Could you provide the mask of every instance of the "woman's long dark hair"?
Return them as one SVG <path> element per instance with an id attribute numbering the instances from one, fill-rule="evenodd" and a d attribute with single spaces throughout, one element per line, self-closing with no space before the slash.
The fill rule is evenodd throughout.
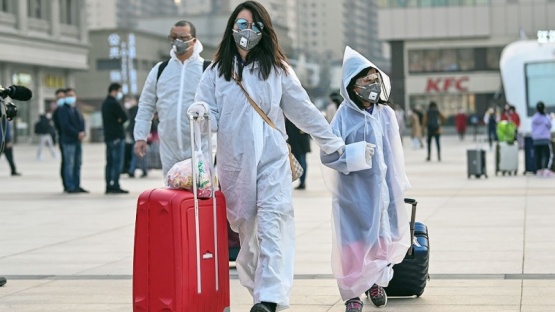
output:
<path id="1" fill-rule="evenodd" d="M 267 11 L 262 5 L 255 1 L 247 1 L 238 5 L 232 13 L 229 19 L 221 42 L 215 55 L 214 65 L 219 69 L 219 76 L 224 76 L 228 82 L 232 77 L 232 71 L 234 64 L 234 57 L 239 54 L 232 34 L 232 30 L 238 15 L 241 11 L 245 9 L 249 10 L 252 14 L 254 22 L 261 22 L 264 26 L 262 30 L 262 37 L 259 43 L 248 53 L 246 62 L 250 63 L 253 61 L 257 61 L 259 65 L 259 75 L 260 79 L 267 80 L 273 67 L 283 69 L 286 73 L 286 65 L 287 59 L 282 49 L 279 44 L 269 15 Z M 238 79 L 242 81 L 242 71 L 240 70 L 238 74 Z"/>

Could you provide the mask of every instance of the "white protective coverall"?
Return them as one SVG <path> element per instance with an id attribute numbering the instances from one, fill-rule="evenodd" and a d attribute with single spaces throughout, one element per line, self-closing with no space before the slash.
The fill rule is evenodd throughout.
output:
<path id="1" fill-rule="evenodd" d="M 191 158 L 191 151 L 189 118 L 187 110 L 194 100 L 195 92 L 203 72 L 203 65 L 204 59 L 199 55 L 203 49 L 201 42 L 197 39 L 192 56 L 183 63 L 178 59 L 174 51 L 170 52 L 171 58 L 157 81 L 158 68 L 162 62 L 154 66 L 147 77 L 138 104 L 138 110 L 135 120 L 134 136 L 136 140 L 146 140 L 150 131 L 153 115 L 157 111 L 159 120 L 158 131 L 160 142 L 160 154 L 164 176 L 175 163 Z M 207 144 L 203 142 L 205 149 Z"/>
<path id="2" fill-rule="evenodd" d="M 331 123 L 334 132 L 342 137 L 348 145 L 356 142 L 365 141 L 376 145 L 370 169 L 353 172 L 349 168 L 349 149 L 340 157 L 336 154 L 329 155 L 321 154 L 322 164 L 336 170 L 324 169 L 323 172 L 326 183 L 333 195 L 332 208 L 333 226 L 332 269 L 337 281 L 342 299 L 347 300 L 361 295 L 373 285 L 387 286 L 393 275 L 392 265 L 402 261 L 410 245 L 410 236 L 409 221 L 404 202 L 404 192 L 411 187 L 405 173 L 403 150 L 394 111 L 387 105 L 375 104 L 372 114 L 362 110 L 350 99 L 346 87 L 354 76 L 370 67 L 377 68 L 382 76 L 388 95 L 390 91 L 389 77 L 371 62 L 348 46 L 345 51 L 342 74 L 341 93 L 344 100 Z M 387 98 L 382 90 L 381 99 Z"/>
<path id="3" fill-rule="evenodd" d="M 332 133 L 330 126 L 310 100 L 293 70 L 288 65 L 288 73 L 274 67 L 266 81 L 259 78 L 258 63 L 254 62 L 243 68 L 242 84 L 251 97 L 275 124 L 278 130 L 271 128 L 250 105 L 245 94 L 234 80 L 226 81 L 217 68 L 209 67 L 205 72 L 198 87 L 195 101 L 208 103 L 214 132 L 217 129 L 217 168 L 220 184 L 227 201 L 227 213 L 231 228 L 239 233 L 241 246 L 236 263 L 240 282 L 252 293 L 255 304 L 262 301 L 278 303 L 278 311 L 287 308 L 293 280 L 295 233 L 292 200 L 292 175 L 289 164 L 284 115 L 303 131 L 312 135 L 324 154 L 334 153 L 344 146 L 343 140 Z"/>

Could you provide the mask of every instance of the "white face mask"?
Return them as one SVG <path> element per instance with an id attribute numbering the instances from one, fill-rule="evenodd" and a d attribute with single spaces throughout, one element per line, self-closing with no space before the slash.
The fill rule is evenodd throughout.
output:
<path id="1" fill-rule="evenodd" d="M 116 98 L 118 101 L 122 99 L 123 98 L 123 94 L 120 90 L 116 96 Z"/>

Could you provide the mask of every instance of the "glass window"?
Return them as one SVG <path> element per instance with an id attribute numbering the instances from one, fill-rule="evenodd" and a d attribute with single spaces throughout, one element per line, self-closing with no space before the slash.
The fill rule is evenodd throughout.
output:
<path id="1" fill-rule="evenodd" d="M 438 50 L 426 50 L 424 56 L 425 54 L 424 63 L 424 70 L 427 72 L 433 72 L 440 71 L 439 67 L 440 51 Z"/>
<path id="2" fill-rule="evenodd" d="M 97 70 L 113 70 L 120 69 L 121 67 L 121 60 L 119 59 L 98 59 L 96 62 L 96 66 Z"/>
<path id="3" fill-rule="evenodd" d="M 76 21 L 77 13 L 75 0 L 60 0 L 60 21 L 62 24 L 77 25 Z"/>
<path id="4" fill-rule="evenodd" d="M 458 49 L 458 54 L 459 68 L 461 71 L 465 71 L 474 70 L 475 68 L 474 53 L 474 49 L 470 48 L 465 48 L 467 49 Z"/>
<path id="5" fill-rule="evenodd" d="M 555 92 L 553 92 L 553 86 L 555 86 L 555 61 L 546 62 L 530 63 L 525 64 L 527 101 L 528 105 L 528 115 L 530 116 L 534 114 L 536 110 L 536 104 L 540 101 L 544 102 L 546 106 L 546 111 L 552 111 L 555 106 Z"/>
<path id="6" fill-rule="evenodd" d="M 439 60 L 439 67 L 441 71 L 460 71 L 459 66 L 457 60 L 457 53 L 455 49 L 449 49 L 445 50 L 441 50 L 441 56 Z"/>
<path id="7" fill-rule="evenodd" d="M 13 11 L 13 0 L 0 0 L 0 11 L 8 13 L 12 13 Z"/>
<path id="8" fill-rule="evenodd" d="M 32 18 L 41 19 L 47 19 L 48 17 L 48 1 L 42 0 L 28 0 L 28 16 Z"/>
<path id="9" fill-rule="evenodd" d="M 435 94 L 431 95 L 410 95 L 410 103 L 411 107 L 419 106 L 424 114 L 427 110 L 431 101 L 435 101 L 440 111 L 446 118 L 446 125 L 454 125 L 454 117 L 461 108 L 468 113 L 475 111 L 475 94 Z"/>
<path id="10" fill-rule="evenodd" d="M 424 57 L 424 51 L 422 50 L 414 50 L 408 52 L 408 62 L 409 72 L 413 72 L 415 73 L 424 71 L 424 67 L 423 63 Z"/>
<path id="11" fill-rule="evenodd" d="M 501 68 L 499 66 L 500 56 L 503 49 L 503 47 L 489 47 L 491 48 L 486 48 L 486 65 L 488 69 L 497 69 Z"/>

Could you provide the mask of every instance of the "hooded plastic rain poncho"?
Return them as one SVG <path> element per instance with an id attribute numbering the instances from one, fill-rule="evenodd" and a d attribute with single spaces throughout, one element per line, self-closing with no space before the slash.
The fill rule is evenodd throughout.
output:
<path id="1" fill-rule="evenodd" d="M 292 175 L 289 162 L 284 121 L 284 115 L 303 131 L 310 134 L 325 154 L 333 153 L 344 146 L 343 140 L 333 134 L 326 120 L 311 102 L 295 74 L 289 67 L 287 73 L 274 67 L 266 81 L 259 78 L 258 64 L 254 62 L 244 67 L 242 74 L 242 84 L 253 99 L 275 124 L 278 130 L 271 128 L 251 106 L 242 90 L 233 79 L 227 82 L 216 67 L 209 67 L 203 76 L 194 101 L 209 103 L 213 127 L 217 129 L 217 168 L 221 189 L 226 198 L 228 218 L 232 229 L 240 234 L 241 248 L 236 261 L 240 281 L 252 294 L 255 302 L 265 301 L 277 303 L 279 309 L 287 308 L 293 280 L 295 233 L 292 200 Z"/>
<path id="2" fill-rule="evenodd" d="M 164 176 L 175 163 L 182 161 L 191 157 L 191 147 L 189 131 L 189 118 L 187 114 L 188 107 L 193 103 L 196 89 L 203 73 L 203 58 L 199 56 L 204 48 L 198 38 L 191 57 L 182 63 L 177 57 L 174 51 L 170 52 L 171 58 L 157 81 L 158 69 L 161 62 L 152 68 L 144 85 L 139 101 L 137 114 L 135 120 L 134 136 L 136 140 L 146 140 L 150 130 L 153 116 L 156 111 L 159 119 L 158 130 L 160 141 L 160 154 Z"/>
<path id="3" fill-rule="evenodd" d="M 344 57 L 341 90 L 344 100 L 331 123 L 333 131 L 342 137 L 348 145 L 356 142 L 365 141 L 376 145 L 370 169 L 354 172 L 345 160 L 351 158 L 349 147 L 342 156 L 320 154 L 323 164 L 335 170 L 325 169 L 324 176 L 327 185 L 333 194 L 333 227 L 332 268 L 338 284 L 341 295 L 344 300 L 360 296 L 374 284 L 381 286 L 387 286 L 393 275 L 392 265 L 402 261 L 410 245 L 409 221 L 404 203 L 404 193 L 410 186 L 405 173 L 403 151 L 394 111 L 389 106 L 380 104 L 375 106 L 372 114 L 362 110 L 350 99 L 346 88 L 352 78 L 369 67 L 378 68 L 357 52 L 347 46 Z M 380 70 L 386 92 L 382 91 L 381 99 L 386 100 L 390 90 L 390 78 Z"/>

